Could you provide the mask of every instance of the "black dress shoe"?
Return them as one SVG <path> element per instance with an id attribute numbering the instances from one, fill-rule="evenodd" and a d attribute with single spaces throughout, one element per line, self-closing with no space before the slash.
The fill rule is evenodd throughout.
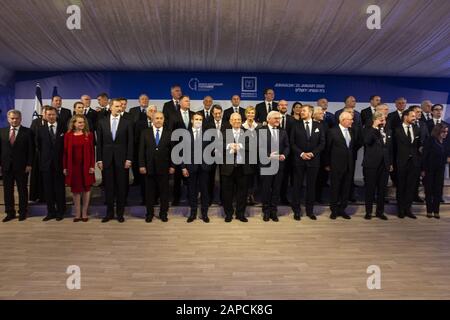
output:
<path id="1" fill-rule="evenodd" d="M 26 215 L 19 215 L 19 219 L 17 220 L 22 221 L 24 221 L 28 218 L 27 217 Z"/>
<path id="2" fill-rule="evenodd" d="M 210 222 L 210 220 L 208 216 L 206 215 L 202 215 L 202 218 L 203 222 L 208 223 Z"/>
<path id="3" fill-rule="evenodd" d="M 5 223 L 6 222 L 8 222 L 15 219 L 16 217 L 17 216 L 8 215 L 1 221 Z"/>
<path id="4" fill-rule="evenodd" d="M 279 220 L 277 215 L 275 214 L 274 213 L 271 217 L 272 221 L 274 222 L 278 222 Z"/>
<path id="5" fill-rule="evenodd" d="M 398 218 L 403 219 L 405 218 L 405 214 L 401 213 L 399 215 L 398 213 Z"/>
<path id="6" fill-rule="evenodd" d="M 407 217 L 413 219 L 417 219 L 417 217 L 413 214 L 410 212 L 409 212 L 404 215 Z"/>
<path id="7" fill-rule="evenodd" d="M 336 220 L 337 216 L 337 214 L 333 213 L 330 214 L 330 219 L 335 220 Z"/>
<path id="8" fill-rule="evenodd" d="M 440 217 L 439 213 L 435 213 L 434 216 L 435 219 L 440 219 Z"/>
<path id="9" fill-rule="evenodd" d="M 371 214 L 367 213 L 366 213 L 364 217 L 364 219 L 369 220 L 371 220 L 372 216 Z"/>
<path id="10" fill-rule="evenodd" d="M 226 216 L 225 218 L 225 222 L 228 223 L 232 221 L 232 217 L 230 216 Z"/>
<path id="11" fill-rule="evenodd" d="M 294 219 L 298 221 L 302 220 L 301 219 L 301 214 L 294 214 Z"/>
<path id="12" fill-rule="evenodd" d="M 73 222 L 79 222 L 83 220 L 80 218 L 75 218 L 74 217 Z"/>
<path id="13" fill-rule="evenodd" d="M 247 205 L 252 206 L 256 204 L 254 203 L 256 203 L 253 195 L 249 195 L 247 201 Z"/>
<path id="14" fill-rule="evenodd" d="M 376 214 L 376 217 L 382 220 L 388 220 L 387 216 L 385 214 L 381 213 L 380 214 Z"/>
<path id="15" fill-rule="evenodd" d="M 240 220 L 238 221 L 244 222 L 248 222 L 248 219 L 244 216 L 242 216 L 238 218 Z"/>
<path id="16" fill-rule="evenodd" d="M 44 217 L 42 221 L 49 221 L 55 218 L 55 217 L 51 215 L 46 215 L 48 216 Z"/>
<path id="17" fill-rule="evenodd" d="M 314 214 L 311 214 L 307 215 L 311 220 L 317 220 L 317 218 Z"/>
<path id="18" fill-rule="evenodd" d="M 56 221 L 62 221 L 63 220 L 63 216 L 57 216 L 56 219 Z"/>
<path id="19" fill-rule="evenodd" d="M 117 220 L 119 223 L 123 223 L 125 220 L 123 216 L 119 216 L 117 219 Z"/>
<path id="20" fill-rule="evenodd" d="M 106 223 L 110 221 L 112 219 L 109 217 L 104 217 L 101 221 L 102 223 Z"/>
<path id="21" fill-rule="evenodd" d="M 426 216 L 428 218 L 433 218 L 433 214 L 431 213 L 427 213 Z"/>
<path id="22" fill-rule="evenodd" d="M 357 200 L 353 197 L 352 196 L 349 200 L 351 203 L 355 203 L 356 201 Z"/>
<path id="23" fill-rule="evenodd" d="M 287 198 L 282 198 L 284 199 L 281 199 L 280 203 L 281 205 L 285 205 L 285 206 L 290 204 Z"/>
<path id="24" fill-rule="evenodd" d="M 190 215 L 187 220 L 187 223 L 189 223 L 193 222 L 196 218 L 196 216 L 194 215 Z"/>
<path id="25" fill-rule="evenodd" d="M 179 206 L 180 204 L 179 200 L 174 200 L 171 205 L 172 206 Z"/>
<path id="26" fill-rule="evenodd" d="M 269 215 L 265 214 L 264 213 L 263 220 L 263 221 L 268 222 L 270 220 Z"/>
<path id="27" fill-rule="evenodd" d="M 342 213 L 339 215 L 343 218 L 347 220 L 350 220 L 351 218 L 348 214 L 344 213 Z"/>
<path id="28" fill-rule="evenodd" d="M 153 216 L 146 216 L 145 220 L 147 224 L 148 223 L 151 223 L 153 219 Z"/>
<path id="29" fill-rule="evenodd" d="M 167 216 L 163 216 L 159 218 L 162 220 L 160 221 L 164 222 L 168 222 L 168 217 Z"/>

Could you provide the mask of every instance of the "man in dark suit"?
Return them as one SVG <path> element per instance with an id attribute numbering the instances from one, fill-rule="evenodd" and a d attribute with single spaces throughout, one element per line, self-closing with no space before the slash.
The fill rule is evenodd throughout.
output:
<path id="1" fill-rule="evenodd" d="M 425 122 L 432 119 L 431 109 L 433 105 L 431 101 L 429 100 L 423 100 L 421 104 L 422 114 L 421 121 L 424 122 Z"/>
<path id="2" fill-rule="evenodd" d="M 152 119 L 154 115 L 157 111 L 156 105 L 149 105 L 146 109 L 146 119 L 137 121 L 134 127 L 134 149 L 133 147 L 135 158 L 136 159 L 133 163 L 133 168 L 134 184 L 140 186 L 141 196 L 142 202 L 141 200 L 141 205 L 145 205 L 145 177 L 140 174 L 139 161 L 140 142 L 141 134 L 145 129 L 152 127 Z M 135 165 L 137 169 L 135 173 Z"/>
<path id="3" fill-rule="evenodd" d="M 5 210 L 7 215 L 2 221 L 5 222 L 15 219 L 16 215 L 14 199 L 14 183 L 16 183 L 19 196 L 19 221 L 23 221 L 27 218 L 28 204 L 28 192 L 27 185 L 28 175 L 31 171 L 34 154 L 34 138 L 31 129 L 21 126 L 22 117 L 20 111 L 16 110 L 9 110 L 7 115 L 9 127 L 0 129 L 0 169 L 3 175 L 4 195 Z"/>
<path id="4" fill-rule="evenodd" d="M 179 111 L 173 113 L 170 117 L 169 125 L 172 131 L 181 130 L 190 130 L 192 127 L 191 119 L 194 113 L 190 109 L 190 100 L 189 96 L 181 96 L 179 102 Z M 187 181 L 182 175 L 181 168 L 178 164 L 175 168 L 173 188 L 173 195 L 172 206 L 179 206 L 182 192 L 182 182 L 187 185 Z"/>
<path id="5" fill-rule="evenodd" d="M 414 219 L 417 217 L 411 212 L 411 207 L 420 170 L 421 162 L 421 152 L 420 129 L 414 125 L 416 118 L 415 113 L 412 109 L 408 109 L 402 113 L 403 123 L 395 129 L 396 156 L 397 168 L 397 182 L 398 180 L 397 192 L 398 217 L 403 218 L 406 216 Z"/>
<path id="6" fill-rule="evenodd" d="M 190 150 L 190 157 L 183 158 L 181 166 L 183 177 L 188 178 L 188 186 L 190 214 L 186 222 L 190 223 L 194 221 L 197 217 L 199 191 L 201 194 L 201 215 L 202 219 L 205 223 L 209 223 L 208 212 L 209 202 L 210 204 L 208 181 L 211 168 L 211 165 L 206 162 L 203 153 L 211 142 L 209 141 L 203 141 L 203 132 L 202 128 L 203 120 L 203 112 L 198 112 L 193 115 L 191 119 L 192 126 L 189 132 L 189 139 L 183 139 L 183 150 Z"/>
<path id="7" fill-rule="evenodd" d="M 97 120 L 99 121 L 101 118 L 106 117 L 110 115 L 109 106 L 109 97 L 107 93 L 101 93 L 97 96 L 98 106 L 95 111 L 97 112 Z"/>
<path id="8" fill-rule="evenodd" d="M 348 202 L 354 169 L 354 150 L 358 140 L 357 135 L 352 127 L 353 121 L 353 115 L 349 112 L 342 112 L 339 117 L 339 124 L 328 131 L 326 149 L 326 169 L 330 171 L 331 191 L 330 207 L 331 211 L 330 219 L 336 219 L 339 215 L 345 219 L 352 218 L 345 212 Z"/>
<path id="9" fill-rule="evenodd" d="M 270 111 L 267 116 L 267 125 L 262 127 L 258 131 L 258 149 L 260 172 L 262 191 L 262 202 L 263 220 L 267 222 L 271 219 L 276 222 L 278 221 L 277 205 L 279 204 L 281 184 L 284 172 L 284 168 L 285 162 L 290 151 L 289 140 L 286 130 L 279 128 L 281 118 L 281 114 L 277 111 Z"/>
<path id="10" fill-rule="evenodd" d="M 205 96 L 203 100 L 203 108 L 199 111 L 202 113 L 203 117 L 203 128 L 205 128 L 206 124 L 213 120 L 212 110 L 213 102 L 213 98 L 210 96 Z"/>
<path id="11" fill-rule="evenodd" d="M 331 114 L 333 113 L 327 111 L 328 107 L 328 100 L 325 98 L 321 98 L 317 100 L 317 106 L 321 107 L 324 113 L 323 122 L 324 120 L 326 126 L 329 128 L 330 128 L 336 125 L 336 120 L 334 114 Z"/>
<path id="12" fill-rule="evenodd" d="M 204 131 L 211 129 L 215 130 L 214 140 L 219 139 L 223 140 L 222 132 L 224 132 L 227 128 L 231 128 L 230 123 L 223 121 L 222 114 L 223 116 L 223 110 L 221 106 L 217 104 L 211 107 L 212 111 L 213 118 L 210 122 L 205 125 Z M 209 175 L 208 181 L 210 200 L 210 206 L 214 200 L 215 192 L 215 183 L 217 164 L 213 163 L 210 170 Z M 222 190 L 220 174 L 219 176 L 219 186 L 220 202 L 222 201 L 222 197 L 221 192 Z M 215 152 L 223 152 L 220 150 L 215 150 Z"/>
<path id="13" fill-rule="evenodd" d="M 116 200 L 117 206 L 117 220 L 124 223 L 124 211 L 126 196 L 127 173 L 132 164 L 133 154 L 133 128 L 132 121 L 124 118 L 120 116 L 121 108 L 121 101 L 115 98 L 112 102 L 110 117 L 104 118 L 99 121 L 97 129 L 97 164 L 100 170 L 104 170 L 105 186 L 105 195 L 107 206 L 107 213 L 101 222 L 107 222 L 114 218 L 114 203 Z"/>
<path id="14" fill-rule="evenodd" d="M 344 101 L 345 103 L 344 108 L 341 109 L 335 112 L 335 120 L 337 124 L 340 122 L 339 119 L 341 113 L 347 109 L 347 110 L 352 109 L 353 111 L 353 122 L 355 126 L 357 125 L 362 127 L 361 114 L 357 111 L 356 110 L 356 101 L 355 97 L 351 96 L 347 96 Z"/>
<path id="15" fill-rule="evenodd" d="M 316 182 L 316 190 L 315 194 L 316 202 L 323 204 L 322 194 L 323 196 L 323 190 L 326 186 L 329 187 L 328 183 L 329 175 L 329 171 L 325 170 L 325 156 L 323 156 L 324 152 L 323 151 L 320 160 L 320 166 L 317 177 Z M 329 124 L 326 123 L 324 119 L 325 117 L 325 113 L 323 108 L 319 106 L 314 107 L 313 117 L 313 121 L 317 123 L 322 125 L 323 130 L 323 134 L 325 137 L 325 143 L 328 130 L 330 129 Z M 334 114 L 333 117 L 334 119 Z M 325 145 L 324 148 L 325 150 Z"/>
<path id="16" fill-rule="evenodd" d="M 289 205 L 289 202 L 287 198 L 289 182 L 291 175 L 292 171 L 291 160 L 291 154 L 286 155 L 286 159 L 283 166 L 282 171 L 283 171 L 282 175 L 280 191 L 280 205 Z M 281 115 L 280 123 L 279 127 L 285 130 L 289 139 L 291 131 L 296 121 L 288 112 L 288 102 L 283 99 L 278 102 L 278 110 Z"/>
<path id="17" fill-rule="evenodd" d="M 377 111 L 370 122 L 372 126 L 368 126 L 363 129 L 364 152 L 364 156 L 362 164 L 364 173 L 365 187 L 365 204 L 366 210 L 365 219 L 369 220 L 372 216 L 374 197 L 376 193 L 376 216 L 383 220 L 388 220 L 384 213 L 385 193 L 389 176 L 389 172 L 393 170 L 392 143 L 392 134 L 390 130 L 385 128 L 386 122 L 386 118 L 384 114 Z"/>
<path id="18" fill-rule="evenodd" d="M 34 157 L 32 165 L 32 169 L 30 175 L 29 199 L 34 202 L 38 201 L 42 203 L 45 202 L 45 198 L 43 182 L 42 173 L 40 170 L 39 165 L 40 161 L 38 152 L 34 152 Z M 30 126 L 34 137 L 36 137 L 39 128 L 46 125 L 45 114 L 45 107 L 51 107 L 47 105 L 41 108 L 41 114 L 37 118 L 33 120 Z"/>
<path id="19" fill-rule="evenodd" d="M 140 173 L 145 175 L 146 187 L 146 222 L 151 223 L 154 216 L 154 206 L 157 192 L 160 196 L 160 211 L 159 216 L 162 222 L 168 222 L 169 196 L 169 174 L 173 174 L 175 170 L 172 163 L 171 156 L 171 152 L 173 145 L 171 138 L 171 131 L 169 127 L 164 125 L 165 120 L 163 112 L 155 112 L 152 120 L 152 126 L 143 130 L 141 134 L 139 152 L 139 161 Z"/>
<path id="20" fill-rule="evenodd" d="M 242 119 L 239 113 L 233 113 L 230 117 L 230 121 L 231 129 L 227 129 L 222 134 L 224 138 L 223 148 L 224 162 L 220 167 L 220 171 L 222 178 L 222 193 L 223 205 L 225 213 L 225 222 L 231 222 L 233 217 L 233 213 L 236 212 L 236 218 L 243 222 L 248 222 L 245 213 L 247 201 L 247 185 L 248 175 L 254 173 L 249 160 L 249 140 L 242 127 Z M 233 199 L 236 195 L 236 211 L 233 207 Z"/>
<path id="21" fill-rule="evenodd" d="M 57 113 L 55 107 L 49 107 L 45 109 L 46 125 L 39 128 L 37 132 L 36 140 L 36 144 L 40 160 L 40 169 L 42 173 L 44 184 L 44 189 L 47 206 L 47 214 L 43 221 L 48 221 L 56 218 L 57 222 L 63 219 L 66 209 L 65 180 L 63 172 L 64 135 L 67 130 L 66 124 L 57 122 Z"/>
<path id="22" fill-rule="evenodd" d="M 408 107 L 411 109 L 415 112 L 416 118 L 416 119 L 413 125 L 420 129 L 420 137 L 421 145 L 423 146 L 429 137 L 430 135 L 426 122 L 422 121 L 422 116 L 423 116 L 421 107 L 417 105 L 415 105 Z M 423 199 L 419 197 L 419 189 L 421 178 L 419 174 L 419 176 L 416 185 L 413 201 L 419 203 L 424 203 Z"/>
<path id="23" fill-rule="evenodd" d="M 98 115 L 97 111 L 96 111 L 90 107 L 91 103 L 91 99 L 90 96 L 85 94 L 81 96 L 80 101 L 83 103 L 84 107 L 84 115 L 92 126 L 92 131 L 95 131 L 97 127 Z"/>
<path id="24" fill-rule="evenodd" d="M 58 120 L 58 122 L 65 125 L 66 126 L 68 125 L 69 121 L 72 117 L 72 113 L 69 109 L 65 108 L 62 107 L 62 100 L 61 96 L 55 95 L 57 96 L 53 96 L 51 104 L 54 108 L 56 108 Z"/>
<path id="25" fill-rule="evenodd" d="M 400 97 L 395 100 L 395 104 L 396 110 L 388 114 L 387 122 L 387 126 L 392 130 L 393 134 L 393 156 L 394 154 L 393 164 L 394 170 L 390 174 L 391 179 L 395 187 L 397 187 L 397 162 L 395 158 L 397 153 L 396 148 L 397 145 L 395 141 L 396 136 L 395 133 L 396 128 L 400 127 L 402 123 L 402 115 L 403 111 L 405 111 L 407 103 L 407 99 Z M 398 199 L 398 194 L 397 197 Z"/>
<path id="26" fill-rule="evenodd" d="M 179 101 L 182 95 L 181 87 L 178 85 L 173 85 L 171 88 L 171 93 L 172 99 L 163 104 L 163 113 L 165 118 L 165 122 L 167 123 L 172 120 L 171 119 L 172 115 L 176 115 L 179 110 Z"/>
<path id="27" fill-rule="evenodd" d="M 381 103 L 381 97 L 377 95 L 374 95 L 370 97 L 370 106 L 366 108 L 361 111 L 361 116 L 362 126 L 365 127 L 371 127 L 372 125 L 372 120 L 373 116 L 376 111 L 376 107 Z"/>
<path id="28" fill-rule="evenodd" d="M 268 113 L 272 111 L 278 111 L 278 104 L 274 101 L 275 95 L 274 90 L 271 88 L 267 88 L 265 89 L 264 90 L 264 101 L 256 105 L 255 110 L 256 108 L 255 120 L 257 123 L 261 123 L 262 124 L 266 122 Z"/>
<path id="29" fill-rule="evenodd" d="M 147 110 L 149 103 L 149 97 L 145 94 L 141 94 L 139 97 L 139 106 L 134 107 L 130 109 L 129 113 L 134 123 L 136 123 L 141 120 L 145 121 L 147 118 L 146 110 Z"/>
<path id="30" fill-rule="evenodd" d="M 313 210 L 315 198 L 316 184 L 317 177 L 320 166 L 320 161 L 321 153 L 325 147 L 325 133 L 322 124 L 312 121 L 313 107 L 309 105 L 304 105 L 301 110 L 301 120 L 293 129 L 291 133 L 290 141 L 294 163 L 294 183 L 292 205 L 295 220 L 301 220 L 301 215 L 300 196 L 304 178 L 306 175 L 306 184 L 305 207 L 307 216 L 312 220 L 316 220 Z"/>
<path id="31" fill-rule="evenodd" d="M 244 123 L 246 119 L 245 113 L 245 109 L 241 107 L 240 108 L 240 104 L 241 100 L 239 95 L 233 95 L 231 99 L 231 102 L 232 106 L 224 111 L 223 115 L 223 119 L 225 122 L 229 122 L 231 114 L 234 113 L 238 113 L 241 115 L 242 123 Z"/>

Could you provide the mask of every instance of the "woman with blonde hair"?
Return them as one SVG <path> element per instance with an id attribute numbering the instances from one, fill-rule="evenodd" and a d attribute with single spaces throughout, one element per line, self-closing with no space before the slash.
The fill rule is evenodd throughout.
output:
<path id="1" fill-rule="evenodd" d="M 90 188 L 95 182 L 94 138 L 93 133 L 89 131 L 89 126 L 86 116 L 75 114 L 69 122 L 69 128 L 64 140 L 64 152 L 63 165 L 66 185 L 70 186 L 73 194 L 73 200 L 75 208 L 75 215 L 74 222 L 82 221 L 87 223 L 88 219 L 88 210 L 90 195 Z M 81 209 L 81 201 L 83 206 Z"/>
<path id="2" fill-rule="evenodd" d="M 247 132 L 248 129 L 252 133 L 251 137 L 256 143 L 257 135 L 257 130 L 263 126 L 255 121 L 256 112 L 256 108 L 252 106 L 248 106 L 245 110 L 246 121 L 242 125 Z M 256 202 L 254 197 L 255 191 L 255 182 L 256 174 L 249 174 L 248 177 L 248 196 L 247 201 L 248 205 L 255 205 Z M 255 168 L 254 172 L 257 172 L 257 168 Z M 254 166 L 257 167 L 257 165 Z"/>

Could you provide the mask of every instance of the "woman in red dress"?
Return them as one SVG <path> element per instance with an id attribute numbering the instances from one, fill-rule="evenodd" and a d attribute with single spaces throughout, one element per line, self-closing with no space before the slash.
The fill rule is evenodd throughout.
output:
<path id="1" fill-rule="evenodd" d="M 65 136 L 64 145 L 64 172 L 66 185 L 70 186 L 73 194 L 73 200 L 75 208 L 75 215 L 74 222 L 82 221 L 87 223 L 88 219 L 88 209 L 90 197 L 90 188 L 95 182 L 95 178 L 94 139 L 93 135 L 89 130 L 88 122 L 85 116 L 81 115 L 74 115 L 70 121 L 68 131 Z M 82 202 L 82 210 L 81 207 L 81 200 Z"/>

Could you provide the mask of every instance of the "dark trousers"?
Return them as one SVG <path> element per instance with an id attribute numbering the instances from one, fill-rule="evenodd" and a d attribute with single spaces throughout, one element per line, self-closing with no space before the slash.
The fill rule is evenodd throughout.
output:
<path id="1" fill-rule="evenodd" d="M 316 185 L 316 200 L 322 200 L 323 192 L 323 190 L 329 178 L 329 172 L 325 170 L 324 166 L 321 165 L 321 166 L 318 173 Z"/>
<path id="2" fill-rule="evenodd" d="M 365 185 L 365 205 L 367 214 L 371 214 L 373 210 L 373 206 L 375 195 L 376 193 L 376 214 L 384 214 L 384 209 L 386 188 L 389 176 L 389 173 L 384 164 L 382 164 L 377 168 L 368 168 L 364 167 L 363 170 Z"/>
<path id="3" fill-rule="evenodd" d="M 66 209 L 65 178 L 61 170 L 57 170 L 52 166 L 51 170 L 42 172 L 44 184 L 44 189 L 47 206 L 47 211 L 49 216 L 63 217 L 65 213 Z"/>
<path id="4" fill-rule="evenodd" d="M 280 193 L 280 197 L 282 200 L 287 202 L 287 198 L 289 182 L 290 182 L 292 174 L 292 166 L 293 166 L 292 162 L 290 158 L 289 157 L 286 161 L 285 160 L 286 164 L 284 167 L 283 165 L 281 181 Z"/>
<path id="5" fill-rule="evenodd" d="M 114 217 L 114 204 L 116 201 L 116 212 L 118 217 L 122 217 L 124 213 L 124 210 L 127 193 L 128 177 L 129 171 L 123 167 L 116 166 L 112 163 L 109 167 L 105 168 L 104 167 L 105 191 L 105 195 L 107 207 L 107 216 L 111 218 Z"/>
<path id="6" fill-rule="evenodd" d="M 280 199 L 280 193 L 281 185 L 284 173 L 284 166 L 279 169 L 278 174 L 272 175 L 261 175 L 260 178 L 262 189 L 262 210 L 265 215 L 277 214 L 277 207 L 279 203 Z"/>
<path id="7" fill-rule="evenodd" d="M 181 189 L 182 183 L 184 180 L 182 175 L 182 171 L 180 166 L 176 166 L 175 168 L 175 172 L 173 176 L 173 202 L 179 202 L 181 197 L 181 193 L 182 191 Z"/>
<path id="8" fill-rule="evenodd" d="M 444 166 L 431 168 L 429 170 L 425 170 L 424 185 L 425 185 L 426 205 L 427 213 L 434 213 L 438 214 L 440 207 L 440 201 L 442 197 L 444 180 L 445 168 L 445 164 Z"/>
<path id="9" fill-rule="evenodd" d="M 208 174 L 208 191 L 210 202 L 211 204 L 213 200 L 214 202 L 215 187 L 215 183 L 216 171 L 217 165 L 212 163 L 211 168 Z"/>
<path id="10" fill-rule="evenodd" d="M 224 210 L 227 217 L 232 217 L 234 210 L 233 205 L 233 201 L 234 195 L 236 198 L 236 215 L 238 218 L 244 216 L 246 208 L 247 198 L 247 183 L 248 179 L 246 175 L 244 175 L 242 166 L 236 166 L 233 171 L 231 175 L 222 175 L 222 183 L 223 191 L 222 193 Z"/>
<path id="11" fill-rule="evenodd" d="M 348 168 L 332 168 L 330 174 L 331 189 L 330 208 L 333 214 L 337 215 L 343 213 L 348 205 L 348 201 L 350 192 L 351 185 L 353 181 L 352 174 L 353 170 L 349 170 Z"/>
<path id="12" fill-rule="evenodd" d="M 160 195 L 160 210 L 159 217 L 167 217 L 169 206 L 169 174 L 162 174 L 160 175 L 145 175 L 146 193 L 146 198 L 145 196 L 147 214 L 145 215 L 152 217 L 154 216 L 154 206 L 157 193 Z"/>
<path id="13" fill-rule="evenodd" d="M 207 171 L 199 168 L 196 172 L 189 172 L 188 182 L 189 198 L 189 203 L 192 214 L 196 215 L 198 207 L 198 197 L 199 191 L 201 194 L 201 211 L 202 215 L 207 215 L 210 200 L 209 195 L 209 188 L 208 183 L 210 171 Z"/>
<path id="14" fill-rule="evenodd" d="M 294 214 L 299 215 L 301 214 L 300 196 L 304 178 L 306 175 L 306 182 L 305 203 L 306 215 L 313 215 L 313 210 L 315 198 L 316 181 L 319 169 L 318 167 L 298 166 L 294 166 L 294 186 L 292 194 L 292 207 Z"/>
<path id="15" fill-rule="evenodd" d="M 415 189 L 418 177 L 420 174 L 420 168 L 415 166 L 412 160 L 410 159 L 405 166 L 399 167 L 397 169 L 397 196 L 398 214 L 405 214 L 411 212 L 411 206 L 413 201 Z"/>
<path id="16" fill-rule="evenodd" d="M 4 197 L 5 209 L 7 215 L 15 215 L 16 213 L 15 209 L 14 190 L 14 183 L 16 183 L 17 188 L 19 196 L 19 215 L 26 216 L 28 209 L 28 190 L 27 186 L 28 174 L 24 171 L 11 170 L 3 171 Z"/>

